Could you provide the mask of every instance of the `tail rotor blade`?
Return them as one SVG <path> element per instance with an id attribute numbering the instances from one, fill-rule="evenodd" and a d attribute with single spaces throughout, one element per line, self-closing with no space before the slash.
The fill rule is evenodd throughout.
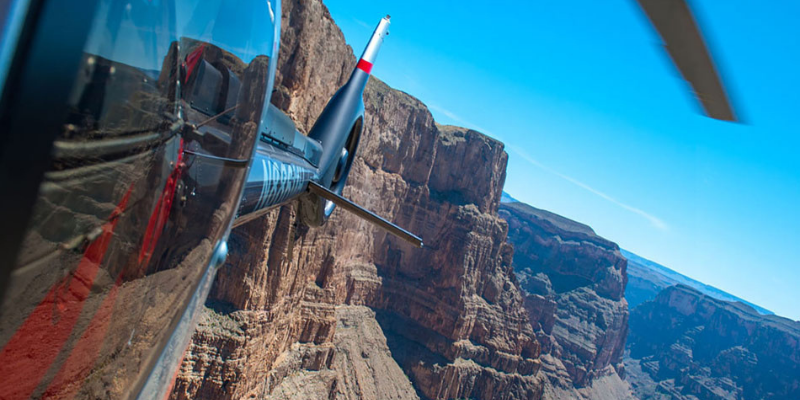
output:
<path id="1" fill-rule="evenodd" d="M 337 206 L 347 210 L 375 225 L 419 248 L 423 246 L 422 239 L 415 235 L 403 229 L 366 209 L 314 182 L 309 182 L 308 187 L 309 191 L 336 204 Z"/>

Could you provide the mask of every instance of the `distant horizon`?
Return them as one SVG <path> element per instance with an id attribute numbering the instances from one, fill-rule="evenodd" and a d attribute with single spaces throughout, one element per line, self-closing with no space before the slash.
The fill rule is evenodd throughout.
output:
<path id="1" fill-rule="evenodd" d="M 800 3 L 785 0 L 755 4 L 739 0 L 721 3 L 691 3 L 736 109 L 747 124 L 735 124 L 707 118 L 661 46 L 660 39 L 634 1 L 599 2 L 492 3 L 493 13 L 485 13 L 486 3 L 469 0 L 453 5 L 415 0 L 406 2 L 329 0 L 325 3 L 357 56 L 380 18 L 392 14 L 391 35 L 387 38 L 372 73 L 392 87 L 411 94 L 426 104 L 437 122 L 475 129 L 505 143 L 509 157 L 505 190 L 519 200 L 591 226 L 599 234 L 626 249 L 793 320 L 800 320 L 800 267 L 800 169 L 800 136 L 795 115 L 800 106 L 800 53 L 785 50 L 800 48 L 800 29 L 792 17 L 800 13 Z"/>
<path id="2" fill-rule="evenodd" d="M 738 302 L 746 305 L 754 309 L 758 314 L 765 315 L 775 315 L 779 316 L 772 311 L 738 296 L 732 293 L 729 293 L 713 286 L 709 285 L 685 275 L 679 273 L 670 268 L 659 263 L 627 250 L 623 248 L 620 248 L 621 253 L 627 258 L 630 264 L 631 258 L 628 254 L 645 261 L 654 264 L 660 268 L 664 269 L 703 286 L 725 294 L 735 299 L 732 300 L 726 299 L 716 296 L 712 293 L 703 293 L 721 300 L 731 302 Z M 637 259 L 632 262 L 638 263 Z M 783 318 L 792 319 L 780 316 Z"/>
<path id="3" fill-rule="evenodd" d="M 632 254 L 645 260 L 651 262 L 682 276 L 720 291 L 737 298 L 747 305 L 752 307 L 754 305 L 759 308 L 769 312 L 766 314 L 755 308 L 756 312 L 763 315 L 774 315 L 796 321 L 800 322 L 800 320 L 796 320 L 776 313 L 771 310 L 734 293 L 730 293 L 713 285 L 708 284 L 688 275 L 681 273 L 674 269 L 658 261 L 629 250 L 621 246 L 617 243 L 621 251 Z M 539 208 L 534 205 L 520 201 L 513 195 L 503 189 L 502 195 L 516 202 L 522 203 L 534 207 Z M 604 238 L 616 243 L 612 238 Z M 545 211 L 552 212 L 551 210 L 542 209 Z M 575 220 L 575 222 L 584 223 L 581 221 Z M 562 217 L 569 218 L 569 217 L 561 215 Z M 595 229 L 588 225 L 592 230 Z M 624 253 L 624 257 L 628 258 Z M 726 302 L 730 300 L 722 300 Z"/>

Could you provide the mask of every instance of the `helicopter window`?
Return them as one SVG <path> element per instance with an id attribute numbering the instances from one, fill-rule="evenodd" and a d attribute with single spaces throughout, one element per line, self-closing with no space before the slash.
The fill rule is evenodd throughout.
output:
<path id="1" fill-rule="evenodd" d="M 228 124 L 238 108 L 239 94 L 241 87 L 241 81 L 237 73 L 233 72 L 231 68 L 242 69 L 236 64 L 226 64 L 225 57 L 220 57 L 220 52 L 206 44 L 195 45 L 194 49 L 186 56 L 182 65 L 184 87 L 182 93 L 182 99 L 188 103 L 191 108 L 222 124 Z M 190 47 L 195 43 L 188 41 Z"/>
<path id="2" fill-rule="evenodd" d="M 221 89 L 223 78 L 221 73 L 207 62 L 203 59 L 196 68 L 196 84 L 188 97 L 191 107 L 204 114 L 211 116 L 218 114 L 221 110 L 219 103 L 219 98 L 222 91 Z"/>
<path id="3" fill-rule="evenodd" d="M 194 76 L 188 75 L 186 81 L 195 80 L 192 91 L 186 94 L 187 100 L 193 109 L 209 116 L 215 116 L 219 115 L 218 119 L 225 122 L 229 121 L 237 107 L 237 101 L 241 84 L 239 78 L 229 69 L 223 65 L 219 69 L 212 65 L 207 60 L 203 60 L 191 71 Z"/>
<path id="4" fill-rule="evenodd" d="M 263 85 L 248 86 L 244 92 L 242 82 L 248 72 L 252 78 L 263 77 L 268 64 L 273 32 L 263 27 L 274 18 L 267 2 L 244 0 L 234 2 L 185 0 L 169 1 L 163 4 L 102 0 L 99 9 L 102 18 L 96 18 L 84 51 L 84 56 L 70 100 L 71 112 L 55 150 L 54 168 L 59 170 L 140 153 L 159 145 L 183 128 L 174 124 L 180 120 L 187 122 L 186 139 L 195 142 L 201 153 L 222 157 L 235 156 L 238 151 L 228 147 L 238 142 L 231 137 L 249 115 L 262 110 L 264 100 Z"/>
<path id="5" fill-rule="evenodd" d="M 40 347 L 7 352 L 1 363 L 34 378 L 22 388 L 32 394 L 38 385 L 56 398 L 128 398 L 153 368 L 208 266 L 214 246 L 223 238 L 234 216 L 267 99 L 276 15 L 281 14 L 266 0 L 99 0 L 80 62 L 68 101 L 69 112 L 53 146 L 53 163 L 42 181 L 21 249 L 0 306 L 0 343 L 8 343 L 13 336 L 31 333 L 26 321 L 49 321 Z M 69 382 L 86 383 L 69 386 L 81 394 L 53 391 L 62 389 L 52 376 L 62 376 Z M 99 320 L 106 324 L 97 337 L 86 327 Z M 85 345 L 93 357 L 72 357 Z M 76 351 L 68 340 L 71 332 L 79 341 Z M 96 313 L 97 307 L 107 302 L 109 313 Z M 61 358 L 61 348 L 76 353 Z M 50 379 L 40 380 L 50 370 Z"/>

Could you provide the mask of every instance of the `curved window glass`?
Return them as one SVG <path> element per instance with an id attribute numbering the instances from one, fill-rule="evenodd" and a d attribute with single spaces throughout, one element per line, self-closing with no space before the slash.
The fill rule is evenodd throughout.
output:
<path id="1" fill-rule="evenodd" d="M 131 0 L 127 1 L 101 0 L 96 11 L 69 101 L 70 111 L 53 146 L 53 162 L 43 182 L 21 252 L 0 310 L 0 373 L 4 377 L 0 392 L 15 398 L 38 397 L 122 398 L 137 393 L 153 368 L 207 270 L 214 247 L 227 235 L 257 138 L 258 126 L 268 93 L 275 24 L 281 13 L 268 1 Z"/>

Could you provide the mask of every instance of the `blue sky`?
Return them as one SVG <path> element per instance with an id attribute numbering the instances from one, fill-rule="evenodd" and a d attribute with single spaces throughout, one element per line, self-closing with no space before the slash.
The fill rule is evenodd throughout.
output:
<path id="1" fill-rule="evenodd" d="M 800 2 L 785 0 L 765 2 L 712 0 L 691 3 L 745 124 L 722 122 L 704 117 L 644 16 L 633 0 L 585 1 L 480 2 L 470 1 L 440 3 L 414 0 L 401 2 L 328 0 L 326 5 L 358 55 L 380 17 L 392 14 L 392 26 L 372 74 L 427 103 L 438 122 L 471 127 L 506 142 L 509 160 L 505 190 L 517 199 L 585 223 L 624 248 L 795 320 L 800 319 L 800 133 L 796 117 L 800 111 L 800 28 Z"/>

